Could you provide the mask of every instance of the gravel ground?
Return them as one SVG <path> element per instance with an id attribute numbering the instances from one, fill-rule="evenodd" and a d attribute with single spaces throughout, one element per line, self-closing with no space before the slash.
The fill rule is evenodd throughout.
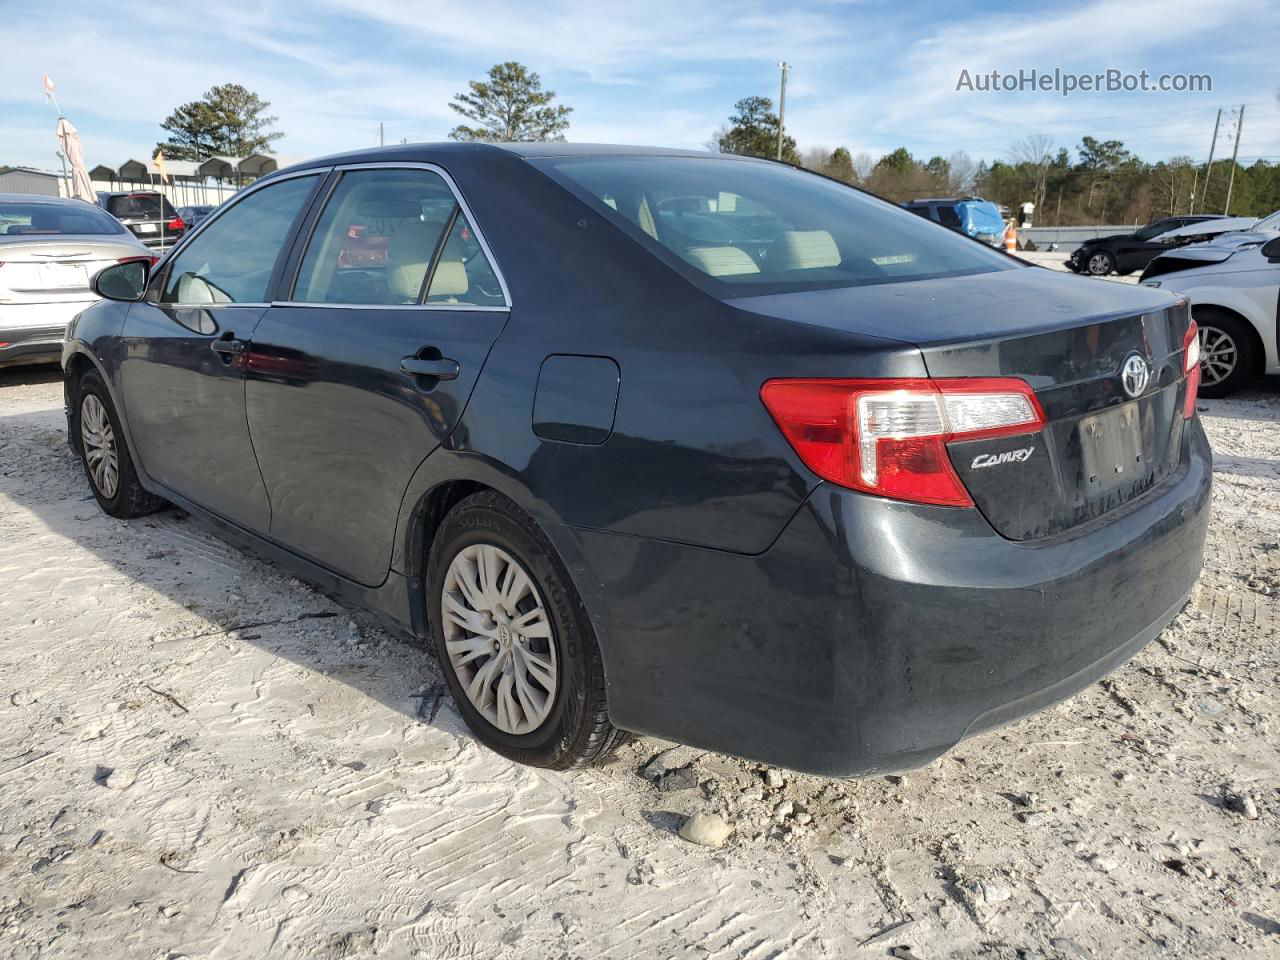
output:
<path id="1" fill-rule="evenodd" d="M 448 699 L 431 656 L 268 566 L 240 554 L 176 509 L 125 524 L 102 515 L 65 443 L 57 372 L 0 372 L 0 904 L 0 956 L 101 958 L 586 957 L 845 958 L 1213 957 L 1280 956 L 1280 636 L 1280 383 L 1268 382 L 1232 401 L 1201 403 L 1218 461 L 1206 571 L 1189 607 L 1154 644 L 1105 682 L 1046 713 L 971 741 L 916 775 L 856 782 L 822 781 L 648 740 L 635 741 L 604 767 L 562 776 L 514 766 L 475 744 Z M 696 812 L 718 814 L 735 829 L 722 849 L 694 845 L 676 832 Z"/>

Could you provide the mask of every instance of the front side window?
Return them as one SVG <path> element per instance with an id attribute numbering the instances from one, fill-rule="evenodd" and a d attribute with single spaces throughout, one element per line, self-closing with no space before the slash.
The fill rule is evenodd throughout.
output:
<path id="1" fill-rule="evenodd" d="M 1163 233 L 1181 225 L 1180 221 L 1170 219 L 1166 219 L 1148 225 L 1140 229 L 1133 235 L 1135 240 L 1142 241 L 1151 240 Z"/>
<path id="2" fill-rule="evenodd" d="M 547 158 L 531 161 L 696 283 L 727 297 L 953 276 L 1021 268 L 1015 261 L 853 188 L 782 165 L 712 157 L 619 156 Z"/>
<path id="3" fill-rule="evenodd" d="M 416 169 L 351 170 L 343 173 L 316 225 L 299 268 L 292 298 L 295 302 L 364 305 L 415 305 L 425 297 L 428 304 L 501 305 L 505 302 L 490 265 L 446 181 L 434 172 Z"/>
<path id="4" fill-rule="evenodd" d="M 319 174 L 291 178 L 258 189 L 232 204 L 177 253 L 168 270 L 161 298 L 162 303 L 185 305 L 203 305 L 223 303 L 260 303 L 266 300 L 270 279 L 282 247 L 295 221 L 319 179 Z"/>

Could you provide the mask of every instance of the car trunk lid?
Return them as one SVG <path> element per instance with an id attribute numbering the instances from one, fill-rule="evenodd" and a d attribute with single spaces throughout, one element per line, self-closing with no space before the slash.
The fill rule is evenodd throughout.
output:
<path id="1" fill-rule="evenodd" d="M 146 255 L 132 244 L 106 243 L 101 238 L 79 239 L 72 237 L 60 237 L 56 240 L 30 241 L 0 245 L 0 304 L 26 304 L 90 299 L 89 281 L 98 270 L 130 255 L 141 256 Z"/>
<path id="2" fill-rule="evenodd" d="M 1177 469 L 1182 455 L 1184 395 L 1183 340 L 1190 318 L 1186 303 L 1155 291 L 1033 268 L 957 278 L 769 296 L 736 301 L 742 308 L 914 343 L 931 378 L 1017 378 L 1032 386 L 1047 421 L 1038 432 L 950 443 L 947 448 L 952 464 L 975 504 L 999 533 L 1013 540 L 1031 540 L 1063 533 L 1139 499 Z M 1131 357 L 1136 358 L 1127 389 L 1124 370 Z"/>

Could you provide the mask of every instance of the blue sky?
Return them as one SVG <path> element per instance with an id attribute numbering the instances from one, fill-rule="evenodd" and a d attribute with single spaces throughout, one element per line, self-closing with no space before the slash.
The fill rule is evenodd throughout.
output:
<path id="1" fill-rule="evenodd" d="M 61 107 L 81 131 L 88 165 L 150 155 L 167 112 L 219 82 L 240 82 L 270 101 L 285 137 L 276 150 L 286 161 L 375 144 L 380 120 L 389 142 L 442 140 L 458 119 L 447 107 L 449 99 L 498 60 L 518 59 L 541 73 L 544 83 L 575 109 L 569 140 L 702 147 L 743 95 L 777 96 L 779 59 L 792 63 L 786 123 L 802 148 L 843 146 L 877 156 L 902 144 L 921 158 L 965 149 L 973 158 L 998 159 L 1022 136 L 1043 133 L 1072 149 L 1083 134 L 1118 139 L 1150 160 L 1184 153 L 1203 160 L 1217 107 L 1247 103 L 1241 157 L 1280 160 L 1280 7 L 1271 0 L 1084 0 L 1068 4 L 1008 2 L 922 4 L 808 0 L 792 3 L 722 0 L 643 3 L 485 0 L 322 0 L 308 4 L 237 0 L 195 5 L 0 0 L 0 163 L 55 167 L 54 115 L 41 93 L 42 74 L 53 77 Z M 1019 68 L 1209 73 L 1213 92 L 1086 94 L 956 92 L 960 70 L 1016 72 Z"/>

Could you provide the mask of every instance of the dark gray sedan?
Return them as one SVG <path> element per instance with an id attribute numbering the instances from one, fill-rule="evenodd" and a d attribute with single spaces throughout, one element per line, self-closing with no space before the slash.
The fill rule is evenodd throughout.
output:
<path id="1" fill-rule="evenodd" d="M 815 772 L 862 775 L 923 765 L 966 737 L 1070 696 L 1135 654 L 1179 613 L 1200 571 L 1210 492 L 1210 450 L 1196 414 L 1197 340 L 1185 299 L 1037 269 L 836 181 L 766 161 L 629 147 L 453 144 L 388 148 L 316 160 L 265 178 L 220 208 L 155 268 L 127 263 L 99 273 L 96 288 L 111 300 L 81 314 L 64 353 L 69 434 L 103 510 L 136 517 L 171 501 L 341 596 L 434 643 L 457 706 L 480 740 L 518 761 L 561 769 L 601 759 L 630 730 Z"/>

